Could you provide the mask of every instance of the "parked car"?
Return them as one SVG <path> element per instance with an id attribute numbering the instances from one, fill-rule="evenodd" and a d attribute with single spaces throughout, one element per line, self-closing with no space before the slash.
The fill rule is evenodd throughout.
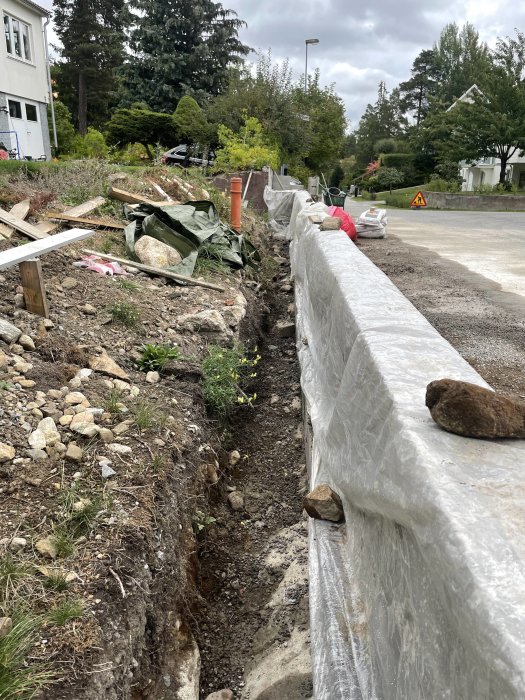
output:
<path id="1" fill-rule="evenodd" d="M 180 144 L 163 154 L 162 158 L 162 162 L 166 164 L 178 164 L 184 167 L 194 166 L 201 167 L 205 167 L 213 165 L 215 158 L 214 152 L 210 150 L 206 152 L 199 146 L 189 147 L 185 144 Z"/>

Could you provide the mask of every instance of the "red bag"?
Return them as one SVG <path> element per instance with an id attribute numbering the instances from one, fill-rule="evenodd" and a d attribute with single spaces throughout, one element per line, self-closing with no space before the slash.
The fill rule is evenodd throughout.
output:
<path id="1" fill-rule="evenodd" d="M 329 206 L 327 212 L 329 216 L 336 217 L 340 218 L 342 221 L 341 228 L 348 236 L 354 243 L 357 239 L 357 233 L 355 225 L 351 216 L 340 207 L 336 206 Z"/>

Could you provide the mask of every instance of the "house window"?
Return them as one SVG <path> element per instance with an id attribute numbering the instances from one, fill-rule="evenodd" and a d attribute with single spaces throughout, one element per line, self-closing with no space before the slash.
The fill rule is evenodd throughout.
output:
<path id="1" fill-rule="evenodd" d="M 26 119 L 29 121 L 37 122 L 38 120 L 37 113 L 37 109 L 35 105 L 27 104 L 26 102 L 25 106 L 26 114 Z"/>
<path id="2" fill-rule="evenodd" d="M 31 52 L 30 29 L 28 25 L 13 17 L 4 13 L 4 28 L 7 53 L 12 56 L 27 61 L 31 61 Z"/>
<path id="3" fill-rule="evenodd" d="M 22 114 L 21 103 L 17 101 L 12 100 L 8 100 L 9 108 L 9 113 L 11 118 L 22 119 Z"/>

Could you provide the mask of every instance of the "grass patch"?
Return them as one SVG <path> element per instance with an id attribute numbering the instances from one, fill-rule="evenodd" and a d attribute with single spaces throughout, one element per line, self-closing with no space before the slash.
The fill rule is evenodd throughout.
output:
<path id="1" fill-rule="evenodd" d="M 141 288 L 138 284 L 123 277 L 118 277 L 118 285 L 122 290 L 129 291 L 135 294 Z"/>
<path id="2" fill-rule="evenodd" d="M 167 345 L 162 345 L 148 344 L 143 346 L 142 351 L 142 355 L 137 364 L 141 370 L 145 372 L 152 371 L 162 371 L 167 361 L 171 359 L 175 360 L 180 358 L 180 350 L 179 348 Z"/>
<path id="3" fill-rule="evenodd" d="M 211 274 L 226 275 L 230 273 L 231 269 L 223 258 L 224 248 L 212 243 L 203 243 L 199 248 L 198 256 L 196 261 L 195 270 L 195 274 Z"/>
<path id="4" fill-rule="evenodd" d="M 260 360 L 260 356 L 256 355 L 253 359 L 247 359 L 244 348 L 240 343 L 232 348 L 223 348 L 219 346 L 209 346 L 208 355 L 205 359 L 202 366 L 203 376 L 202 388 L 205 401 L 213 412 L 222 417 L 227 417 L 237 405 L 252 405 L 256 398 L 256 394 L 248 395 L 245 391 L 246 385 L 257 375 L 253 370 Z"/>
<path id="5" fill-rule="evenodd" d="M 110 390 L 110 391 L 105 401 L 105 408 L 107 412 L 114 414 L 120 413 L 120 408 L 122 404 L 123 392 L 118 389 L 114 388 Z"/>
<path id="6" fill-rule="evenodd" d="M 46 665 L 28 659 L 37 638 L 37 634 L 42 622 L 42 618 L 28 613 L 15 611 L 12 615 L 13 625 L 12 629 L 4 638 L 0 639 L 0 699 L 5 700 L 30 700 L 54 681 L 54 675 Z"/>
<path id="7" fill-rule="evenodd" d="M 64 600 L 47 614 L 47 620 L 52 624 L 60 626 L 63 626 L 73 619 L 79 619 L 83 617 L 85 610 L 82 601 L 78 600 Z"/>
<path id="8" fill-rule="evenodd" d="M 132 328 L 136 327 L 140 319 L 140 311 L 136 305 L 125 302 L 115 302 L 107 308 L 108 311 L 112 318 L 113 322 L 118 322 L 127 327 L 128 328 Z"/>
<path id="9" fill-rule="evenodd" d="M 23 581 L 30 578 L 32 573 L 29 567 L 24 563 L 17 561 L 12 555 L 8 554 L 0 559 L 0 600 L 7 602 L 12 598 L 16 596 L 17 590 Z M 2 698 L 1 693 L 0 698 Z"/>
<path id="10" fill-rule="evenodd" d="M 61 559 L 65 559 L 71 556 L 75 553 L 75 536 L 68 527 L 66 523 L 62 523 L 55 527 L 53 534 L 53 541 L 55 545 L 57 553 L 57 557 Z"/>
<path id="11" fill-rule="evenodd" d="M 46 576 L 44 580 L 44 587 L 51 590 L 58 592 L 63 592 L 69 589 L 70 583 L 67 579 L 66 575 L 60 572 L 55 571 Z"/>
<path id="12" fill-rule="evenodd" d="M 158 412 L 156 408 L 146 400 L 142 399 L 133 407 L 132 411 L 135 423 L 140 430 L 146 430 L 152 428 L 157 421 L 158 416 Z"/>

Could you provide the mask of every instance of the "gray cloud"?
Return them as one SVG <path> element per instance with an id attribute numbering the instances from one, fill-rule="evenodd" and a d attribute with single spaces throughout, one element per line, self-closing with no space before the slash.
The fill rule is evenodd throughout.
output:
<path id="1" fill-rule="evenodd" d="M 437 39 L 443 26 L 452 20 L 462 24 L 468 20 L 477 27 L 482 38 L 493 46 L 497 37 L 512 34 L 515 26 L 525 29 L 525 4 L 511 0 L 434 0 L 432 4 L 421 0 L 369 0 L 368 6 L 358 5 L 347 0 L 221 0 L 224 6 L 235 11 L 248 24 L 240 33 L 242 40 L 256 50 L 266 51 L 270 48 L 275 61 L 288 58 L 297 80 L 304 74 L 305 38 L 319 38 L 320 44 L 309 48 L 309 72 L 319 67 L 323 84 L 335 83 L 336 90 L 344 100 L 351 125 L 355 127 L 368 102 L 375 102 L 379 82 L 384 79 L 389 90 L 408 78 L 413 60 L 422 49 L 430 48 Z M 52 0 L 40 0 L 43 6 L 49 8 Z"/>

